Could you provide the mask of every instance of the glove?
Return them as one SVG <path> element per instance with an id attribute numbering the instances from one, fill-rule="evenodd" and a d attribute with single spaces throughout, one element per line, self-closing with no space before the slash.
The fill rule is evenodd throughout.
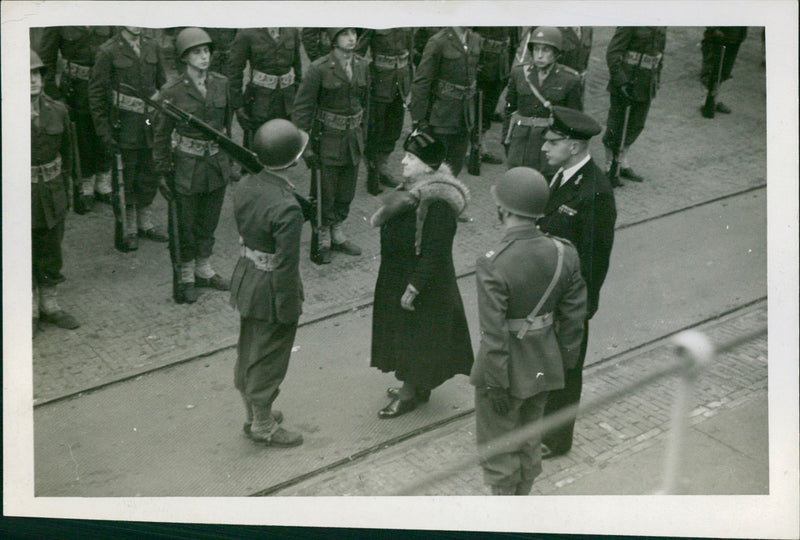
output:
<path id="1" fill-rule="evenodd" d="M 492 404 L 493 409 L 495 413 L 501 416 L 505 416 L 508 414 L 510 407 L 510 398 L 507 390 L 500 387 L 487 387 L 488 397 Z"/>
<path id="2" fill-rule="evenodd" d="M 243 130 L 249 131 L 253 131 L 253 123 L 252 119 L 248 114 L 244 106 L 236 110 L 236 117 L 238 122 Z"/>
<path id="3" fill-rule="evenodd" d="M 163 197 L 169 202 L 173 201 L 175 197 L 175 194 L 173 190 L 168 184 L 166 177 L 162 176 L 159 179 L 159 183 L 158 188 Z"/>
<path id="4" fill-rule="evenodd" d="M 412 122 L 412 128 L 414 132 L 427 132 L 427 131 L 429 127 L 428 123 L 425 121 L 414 121 L 416 122 Z"/>
<path id="5" fill-rule="evenodd" d="M 321 164 L 320 160 L 316 153 L 314 153 L 311 149 L 307 147 L 303 154 L 303 158 L 305 162 L 309 169 L 314 168 L 318 168 Z"/>
<path id="6" fill-rule="evenodd" d="M 633 93 L 633 87 L 629 82 L 620 86 L 619 90 L 625 100 L 629 101 L 633 101 L 632 97 Z"/>
<path id="7" fill-rule="evenodd" d="M 408 284 L 404 293 L 401 298 L 401 307 L 406 310 L 411 311 L 415 309 L 413 305 L 414 300 L 418 294 L 417 289 L 410 284 Z"/>

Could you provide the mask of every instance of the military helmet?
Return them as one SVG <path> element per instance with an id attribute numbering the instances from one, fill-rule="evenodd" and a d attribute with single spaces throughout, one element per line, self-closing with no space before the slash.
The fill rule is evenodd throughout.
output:
<path id="1" fill-rule="evenodd" d="M 204 29 L 193 27 L 182 29 L 177 36 L 175 42 L 176 52 L 179 59 L 190 49 L 196 46 L 207 44 L 212 53 L 214 48 L 213 41 Z"/>
<path id="2" fill-rule="evenodd" d="M 533 31 L 528 42 L 528 47 L 532 48 L 534 43 L 538 43 L 551 46 L 555 48 L 559 53 L 562 49 L 563 45 L 563 40 L 561 31 L 557 27 L 540 26 Z"/>
<path id="3" fill-rule="evenodd" d="M 273 119 L 263 124 L 255 133 L 254 138 L 253 149 L 257 154 L 262 164 L 268 169 L 277 170 L 288 168 L 298 160 L 304 151 L 309 141 L 309 136 L 306 132 L 299 129 L 290 121 L 283 119 Z"/>
<path id="4" fill-rule="evenodd" d="M 332 46 L 335 47 L 336 43 L 336 38 L 338 34 L 346 30 L 350 29 L 350 27 L 342 27 L 338 28 L 326 28 L 326 31 L 330 40 Z"/>
<path id="5" fill-rule="evenodd" d="M 43 69 L 44 65 L 41 59 L 37 53 L 32 49 L 30 51 L 30 70 L 32 71 L 38 69 Z"/>
<path id="6" fill-rule="evenodd" d="M 543 216 L 545 208 L 549 198 L 549 188 L 547 182 L 542 174 L 534 169 L 527 167 L 516 167 L 507 171 L 495 185 L 491 187 L 491 192 L 497 205 L 514 214 L 525 217 L 534 218 Z"/>

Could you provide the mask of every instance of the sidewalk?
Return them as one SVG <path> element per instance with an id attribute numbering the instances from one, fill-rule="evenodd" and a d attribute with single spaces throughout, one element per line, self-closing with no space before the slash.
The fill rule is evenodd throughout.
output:
<path id="1" fill-rule="evenodd" d="M 763 336 L 717 358 L 711 368 L 697 381 L 680 480 L 687 495 L 769 494 L 767 407 L 767 339 Z M 576 425 L 574 445 L 569 455 L 543 462 L 544 472 L 535 482 L 532 495 L 644 495 L 656 493 L 663 480 L 665 446 L 669 433 L 670 408 L 677 380 L 665 379 L 602 409 L 581 413 Z M 359 461 L 270 494 L 276 496 L 370 496 L 395 494 L 402 488 L 422 480 L 445 465 L 475 454 L 474 418 L 472 414 L 448 425 L 371 455 Z M 587 369 L 584 378 L 583 403 L 618 389 L 676 360 L 669 343 L 662 343 L 649 349 L 632 354 L 613 363 Z M 766 302 L 701 328 L 716 345 L 767 325 L 767 312 Z M 479 467 L 472 466 L 442 482 L 424 487 L 415 495 L 488 495 Z"/>
<path id="2" fill-rule="evenodd" d="M 224 349 L 235 343 L 239 320 L 225 293 L 207 292 L 193 306 L 175 305 L 171 299 L 171 276 L 167 250 L 164 245 L 142 242 L 137 252 L 121 255 L 112 248 L 113 219 L 110 207 L 98 204 L 97 211 L 85 216 L 68 215 L 64 247 L 66 283 L 59 287 L 61 305 L 75 315 L 83 325 L 71 333 L 50 326 L 40 333 L 33 346 L 33 379 L 36 404 L 197 356 Z M 735 112 L 710 121 L 698 115 L 705 91 L 698 81 L 702 28 L 669 28 L 661 90 L 652 105 L 647 127 L 631 152 L 631 161 L 648 179 L 642 184 L 628 183 L 616 192 L 619 227 L 766 184 L 766 157 L 765 73 L 761 63 L 761 43 L 753 37 L 742 44 L 733 81 L 726 84 L 722 93 Z M 346 228 L 365 253 L 359 258 L 336 257 L 331 265 L 316 267 L 307 260 L 309 229 L 304 230 L 301 268 L 306 294 L 302 324 L 370 302 L 379 262 L 379 234 L 366 223 L 379 202 L 365 193 L 362 167 L 359 187 Z M 469 272 L 476 257 L 487 250 L 498 237 L 495 209 L 487 188 L 506 170 L 503 165 L 484 165 L 482 177 L 472 177 L 465 172 L 459 177 L 471 187 L 473 197 L 469 212 L 475 221 L 460 226 L 453 249 L 458 274 Z M 604 123 L 607 106 L 605 51 L 612 29 L 597 27 L 587 83 L 586 111 Z M 229 189 L 217 234 L 214 263 L 221 274 L 229 276 L 236 262 L 238 245 L 231 205 L 233 186 Z M 307 172 L 302 164 L 290 173 L 302 193 L 308 189 Z M 498 124 L 487 136 L 493 150 L 500 153 Z M 592 143 L 592 155 L 602 160 L 602 149 L 598 136 Z M 399 173 L 400 150 L 392 155 L 393 169 Z M 164 201 L 158 196 L 156 206 L 159 215 L 166 215 Z"/>

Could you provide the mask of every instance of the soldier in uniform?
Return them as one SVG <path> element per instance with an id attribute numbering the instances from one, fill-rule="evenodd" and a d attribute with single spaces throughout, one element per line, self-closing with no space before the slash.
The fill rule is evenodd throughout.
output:
<path id="1" fill-rule="evenodd" d="M 590 58 L 593 39 L 593 27 L 587 26 L 577 26 L 573 27 L 559 27 L 562 33 L 563 43 L 563 49 L 559 57 L 559 63 L 571 68 L 578 72 L 581 80 L 582 98 L 585 93 L 586 83 L 586 75 Z"/>
<path id="2" fill-rule="evenodd" d="M 297 88 L 301 80 L 302 70 L 300 50 L 301 40 L 297 28 L 247 28 L 239 31 L 233 42 L 229 59 L 225 72 L 231 82 L 231 97 L 238 121 L 245 132 L 245 147 L 250 147 L 250 135 L 254 129 L 273 118 L 289 119 Z M 250 76 L 244 96 L 242 91 L 244 70 L 248 62 L 250 66 Z"/>
<path id="3" fill-rule="evenodd" d="M 211 63 L 209 67 L 209 71 L 223 74 L 229 61 L 232 45 L 236 35 L 238 34 L 238 30 L 234 28 L 225 28 L 207 27 L 203 29 L 208 33 L 214 44 L 214 50 L 212 54 Z"/>
<path id="4" fill-rule="evenodd" d="M 655 96 L 659 85 L 662 62 L 666 41 L 666 27 L 617 27 L 607 49 L 606 58 L 610 75 L 608 86 L 610 101 L 606 130 L 603 139 L 606 156 L 606 170 L 608 170 L 616 154 L 620 165 L 619 175 L 635 182 L 642 182 L 644 178 L 632 170 L 627 160 L 627 152 L 643 130 L 651 102 Z M 630 106 L 625 141 L 621 141 L 626 108 Z"/>
<path id="5" fill-rule="evenodd" d="M 747 27 L 706 27 L 702 42 L 702 64 L 701 79 L 708 91 L 706 102 L 700 113 L 706 118 L 714 118 L 716 112 L 730 115 L 731 109 L 726 104 L 716 99 L 720 84 L 731 78 L 732 69 L 740 46 L 747 34 Z"/>
<path id="6" fill-rule="evenodd" d="M 68 200 L 66 176 L 72 165 L 72 149 L 70 135 L 71 125 L 66 107 L 43 93 L 42 71 L 44 64 L 36 53 L 30 50 L 31 109 L 31 187 L 32 205 L 31 210 L 33 290 L 33 331 L 35 336 L 40 321 L 54 324 L 59 327 L 69 329 L 79 328 L 79 324 L 73 316 L 58 306 L 56 285 L 66 280 L 61 273 L 62 263 L 61 246 L 64 234 Z"/>
<path id="7" fill-rule="evenodd" d="M 445 162 L 450 166 L 454 176 L 458 176 L 463 166 L 471 132 L 474 128 L 477 68 L 480 57 L 480 37 L 466 27 L 445 27 L 427 41 L 413 81 L 410 111 L 414 128 L 429 131 L 446 146 Z"/>
<path id="8" fill-rule="evenodd" d="M 332 47 L 329 35 L 325 28 L 313 27 L 304 27 L 301 32 L 301 38 L 303 46 L 310 61 L 313 62 L 319 58 L 331 52 Z"/>
<path id="9" fill-rule="evenodd" d="M 153 153 L 159 175 L 174 179 L 170 184 L 174 185 L 177 208 L 179 238 L 172 240 L 180 245 L 180 272 L 177 303 L 194 303 L 199 295 L 195 287 L 205 287 L 224 291 L 228 289 L 228 282 L 213 270 L 210 260 L 214 243 L 214 233 L 218 223 L 228 181 L 231 177 L 231 168 L 228 156 L 212 141 L 187 123 L 176 123 L 172 117 L 162 113 L 158 119 L 155 131 Z M 213 44 L 207 33 L 199 28 L 186 28 L 176 36 L 176 50 L 179 60 L 185 64 L 184 75 L 165 85 L 161 96 L 219 131 L 229 131 L 232 118 L 228 82 L 224 76 L 208 70 Z"/>
<path id="10" fill-rule="evenodd" d="M 294 196 L 292 184 L 278 172 L 295 164 L 301 155 L 310 138 L 285 119 L 274 119 L 260 127 L 254 136 L 254 148 L 265 168 L 257 174 L 243 176 L 234 195 L 234 211 L 241 244 L 241 256 L 234 270 L 231 287 L 231 305 L 239 311 L 241 324 L 234 375 L 235 388 L 241 393 L 246 408 L 247 420 L 244 431 L 253 441 L 279 447 L 297 446 L 303 442 L 302 434 L 280 427 L 283 415 L 271 408 L 279 392 L 279 386 L 285 377 L 302 309 L 303 289 L 299 268 L 299 251 L 303 220 L 301 209 Z"/>
<path id="11" fill-rule="evenodd" d="M 484 134 L 491 128 L 492 119 L 500 97 L 509 79 L 510 63 L 511 34 L 514 30 L 509 27 L 473 27 L 473 31 L 481 37 L 480 50 L 480 58 L 477 75 L 477 87 L 483 93 L 482 106 L 482 122 L 481 129 Z M 492 164 L 503 164 L 503 159 L 481 149 L 481 161 Z"/>
<path id="12" fill-rule="evenodd" d="M 551 122 L 551 108 L 558 105 L 578 109 L 582 107 L 580 76 L 576 71 L 556 62 L 563 45 L 560 30 L 554 27 L 537 27 L 528 41 L 531 62 L 515 66 L 512 70 L 506 98 L 506 127 L 504 141 L 508 148 L 507 164 L 509 168 L 521 166 L 531 167 L 549 177 L 554 171 L 545 158 L 542 149 L 545 134 Z"/>
<path id="13" fill-rule="evenodd" d="M 548 184 L 539 172 L 524 166 L 508 170 L 491 191 L 498 207 L 498 215 L 506 233 L 499 248 L 489 252 L 475 263 L 481 336 L 480 348 L 469 380 L 475 388 L 476 435 L 479 447 L 487 452 L 482 462 L 485 483 L 489 485 L 494 495 L 528 495 L 536 478 L 541 472 L 540 435 L 512 447 L 498 447 L 495 439 L 541 420 L 549 391 L 564 387 L 564 371 L 577 363 L 582 337 L 586 306 L 586 287 L 581 274 L 578 254 L 571 242 L 542 233 L 536 225 L 537 219 L 543 216 L 548 198 Z"/>
<path id="14" fill-rule="evenodd" d="M 76 201 L 75 211 L 80 214 L 90 211 L 95 198 L 104 202 L 111 202 L 111 162 L 110 157 L 95 130 L 90 111 L 88 92 L 89 78 L 98 48 L 112 36 L 112 26 L 64 26 L 45 28 L 42 35 L 41 56 L 46 68 L 45 83 L 45 92 L 55 99 L 64 99 L 69 108 L 71 120 L 75 123 L 81 169 L 80 196 Z M 60 80 L 60 84 L 56 85 L 56 69 L 59 53 L 64 61 L 64 68 Z"/>
<path id="15" fill-rule="evenodd" d="M 410 56 L 412 48 L 412 30 L 408 28 L 389 28 L 391 29 L 366 30 L 359 39 L 357 53 L 365 55 L 368 49 L 371 54 L 371 86 L 366 144 L 366 155 L 368 168 L 367 189 L 370 194 L 376 195 L 382 192 L 380 184 L 395 188 L 399 183 L 392 178 L 388 170 L 388 160 L 402 131 L 406 103 L 409 98 L 411 82 L 411 69 Z"/>
<path id="16" fill-rule="evenodd" d="M 158 242 L 167 242 L 169 238 L 154 225 L 151 205 L 158 188 L 158 179 L 155 171 L 152 153 L 152 132 L 151 117 L 153 113 L 140 98 L 124 92 L 120 87 L 123 83 L 137 89 L 140 93 L 156 97 L 158 90 L 166 81 L 164 68 L 158 45 L 155 40 L 141 34 L 141 27 L 121 27 L 119 34 L 102 45 L 98 50 L 89 83 L 89 104 L 96 131 L 108 151 L 112 154 L 121 154 L 124 170 L 122 179 L 126 209 L 117 209 L 117 220 L 122 223 L 121 212 L 125 212 L 128 230 L 123 231 L 123 240 L 114 247 L 124 252 L 132 251 L 138 248 L 137 236 Z"/>
<path id="17" fill-rule="evenodd" d="M 369 93 L 369 76 L 367 60 L 354 53 L 357 40 L 355 28 L 328 28 L 327 32 L 335 48 L 329 53 L 319 58 L 310 65 L 297 93 L 292 116 L 294 123 L 302 130 L 311 132 L 312 144 L 307 147 L 304 157 L 309 167 L 320 166 L 322 190 L 322 225 L 318 231 L 320 257 L 323 262 L 329 262 L 331 249 L 354 257 L 361 254 L 361 249 L 346 237 L 341 225 L 347 217 L 354 197 L 359 164 L 364 148 L 362 124 Z"/>
<path id="18" fill-rule="evenodd" d="M 553 110 L 553 124 L 546 134 L 543 149 L 549 164 L 558 169 L 551 182 L 550 195 L 544 214 L 538 223 L 543 232 L 566 239 L 576 247 L 580 258 L 581 272 L 587 287 L 587 306 L 583 336 L 577 365 L 565 371 L 565 384 L 563 389 L 550 393 L 545 412 L 546 416 L 568 406 L 579 402 L 582 384 L 582 370 L 586 354 L 590 320 L 598 309 L 600 290 L 607 273 L 613 244 L 616 209 L 612 187 L 604 173 L 592 159 L 588 151 L 589 139 L 600 133 L 601 127 L 594 119 L 577 110 L 556 106 Z M 571 421 L 544 435 L 543 440 L 548 449 L 545 458 L 565 454 L 571 449 L 574 424 L 574 416 Z"/>

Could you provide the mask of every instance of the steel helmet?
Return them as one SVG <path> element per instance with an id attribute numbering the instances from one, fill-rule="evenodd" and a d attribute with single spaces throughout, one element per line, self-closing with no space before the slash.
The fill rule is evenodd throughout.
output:
<path id="1" fill-rule="evenodd" d="M 330 40 L 332 46 L 335 46 L 336 38 L 338 34 L 346 30 L 350 29 L 350 27 L 342 27 L 340 28 L 327 28 L 326 31 Z"/>
<path id="2" fill-rule="evenodd" d="M 207 44 L 212 53 L 214 48 L 213 42 L 208 33 L 204 29 L 193 27 L 182 29 L 175 39 L 175 44 L 177 55 L 179 59 L 190 49 L 196 46 Z"/>
<path id="3" fill-rule="evenodd" d="M 549 188 L 547 182 L 542 174 L 534 169 L 527 167 L 516 167 L 507 171 L 495 185 L 491 187 L 491 192 L 497 205 L 514 214 L 525 217 L 534 218 L 543 216 L 545 208 L 549 198 Z"/>
<path id="4" fill-rule="evenodd" d="M 30 51 L 30 70 L 32 71 L 36 69 L 40 69 L 44 68 L 44 64 L 38 54 L 32 49 Z"/>
<path id="5" fill-rule="evenodd" d="M 268 169 L 277 170 L 288 168 L 300 158 L 308 143 L 309 135 L 295 126 L 292 122 L 284 119 L 274 119 L 265 123 L 256 131 L 254 138 L 253 149 L 257 154 L 262 164 Z"/>
<path id="6" fill-rule="evenodd" d="M 554 47 L 558 52 L 562 51 L 563 41 L 561 32 L 557 27 L 540 26 L 533 31 L 527 45 L 532 48 L 534 43 L 538 43 L 548 45 Z"/>

